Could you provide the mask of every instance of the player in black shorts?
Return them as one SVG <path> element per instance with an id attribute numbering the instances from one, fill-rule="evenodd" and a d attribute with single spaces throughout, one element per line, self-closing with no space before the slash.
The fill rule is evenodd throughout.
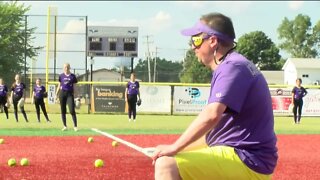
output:
<path id="1" fill-rule="evenodd" d="M 16 121 L 17 123 L 18 121 L 18 111 L 17 113 L 18 105 L 19 105 L 21 112 L 22 113 L 24 117 L 26 122 L 28 122 L 28 119 L 26 113 L 24 109 L 25 93 L 25 88 L 26 88 L 25 84 L 21 82 L 21 78 L 19 74 L 16 74 L 15 77 L 15 81 L 12 85 L 11 90 L 11 99 L 13 103 L 12 103 L 14 107 L 14 113 Z"/>
<path id="2" fill-rule="evenodd" d="M 8 118 L 8 108 L 9 104 L 8 99 L 8 89 L 6 85 L 4 83 L 2 78 L 0 78 L 0 104 L 3 108 L 4 111 L 6 115 L 7 120 Z"/>
<path id="3" fill-rule="evenodd" d="M 300 85 L 302 84 L 302 78 L 297 78 L 299 79 L 296 79 L 296 85 L 292 90 L 292 103 L 294 106 L 293 110 L 294 118 L 294 123 L 296 124 L 300 124 L 301 116 L 302 115 L 303 99 L 307 94 L 308 93 L 304 87 Z"/>
<path id="4" fill-rule="evenodd" d="M 131 73 L 130 80 L 127 84 L 125 92 L 125 100 L 127 101 L 128 105 L 128 112 L 129 122 L 131 122 L 131 115 L 133 116 L 133 120 L 135 123 L 136 119 L 136 105 L 137 101 L 139 101 L 141 102 L 140 96 L 140 92 L 139 90 L 140 86 L 139 82 L 135 80 L 135 74 L 133 73 Z"/>
<path id="5" fill-rule="evenodd" d="M 72 118 L 74 125 L 74 131 L 78 131 L 77 124 L 77 118 L 75 110 L 74 93 L 75 84 L 78 82 L 76 77 L 75 74 L 71 73 L 70 70 L 70 63 L 65 63 L 63 69 L 64 69 L 64 73 L 60 74 L 59 79 L 59 83 L 56 94 L 56 98 L 59 97 L 61 112 L 62 121 L 64 126 L 62 130 L 63 131 L 67 130 L 66 119 L 66 107 L 68 104 L 69 111 L 72 117 Z"/>
<path id="6" fill-rule="evenodd" d="M 47 122 L 51 122 L 48 117 L 46 110 L 45 104 L 44 102 L 44 98 L 47 97 L 47 93 L 45 88 L 42 84 L 41 86 L 41 80 L 39 77 L 36 81 L 36 85 L 33 90 L 33 97 L 32 101 L 35 105 L 36 111 L 38 122 L 40 122 L 40 106 L 45 117 Z"/>

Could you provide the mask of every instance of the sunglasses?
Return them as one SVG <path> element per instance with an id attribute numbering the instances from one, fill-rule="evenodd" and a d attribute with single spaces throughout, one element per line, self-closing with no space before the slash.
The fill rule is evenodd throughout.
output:
<path id="1" fill-rule="evenodd" d="M 191 39 L 193 46 L 197 48 L 201 46 L 204 40 L 209 38 L 211 36 L 208 35 L 204 36 L 204 37 L 200 35 L 201 36 L 192 36 Z"/>

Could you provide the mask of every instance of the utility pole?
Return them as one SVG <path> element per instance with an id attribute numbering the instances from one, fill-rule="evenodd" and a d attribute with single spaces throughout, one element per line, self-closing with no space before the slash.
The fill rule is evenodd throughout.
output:
<path id="1" fill-rule="evenodd" d="M 27 58 L 27 42 L 28 38 L 27 33 L 28 17 L 27 15 L 23 16 L 25 17 L 25 23 L 24 38 L 24 83 L 26 83 L 27 74 L 26 76 L 27 66 L 26 67 L 27 62 L 26 64 Z"/>
<path id="2" fill-rule="evenodd" d="M 148 76 L 149 82 L 151 82 L 151 78 L 150 63 L 150 49 L 149 44 L 154 42 L 150 42 L 149 39 L 150 35 L 147 35 L 143 37 L 146 37 L 147 43 L 146 41 L 147 45 L 147 54 L 148 68 Z"/>
<path id="3" fill-rule="evenodd" d="M 156 72 L 157 60 L 158 54 L 157 56 L 158 52 L 158 48 L 159 49 L 161 48 L 156 47 L 155 55 L 154 66 L 154 71 L 153 82 L 155 82 L 156 78 Z"/>

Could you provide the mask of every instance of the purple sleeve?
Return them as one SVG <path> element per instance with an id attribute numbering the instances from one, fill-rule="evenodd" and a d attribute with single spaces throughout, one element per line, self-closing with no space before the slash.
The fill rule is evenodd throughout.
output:
<path id="1" fill-rule="evenodd" d="M 243 67 L 229 63 L 220 68 L 213 79 L 210 95 L 208 103 L 219 102 L 224 104 L 231 109 L 239 113 L 240 112 L 250 87 L 251 82 L 251 78 L 249 76 L 247 72 L 244 72 Z"/>
<path id="2" fill-rule="evenodd" d="M 138 81 L 137 82 L 137 88 L 140 88 L 140 85 Z"/>
<path id="3" fill-rule="evenodd" d="M 61 84 L 61 75 L 59 75 L 59 81 Z"/>

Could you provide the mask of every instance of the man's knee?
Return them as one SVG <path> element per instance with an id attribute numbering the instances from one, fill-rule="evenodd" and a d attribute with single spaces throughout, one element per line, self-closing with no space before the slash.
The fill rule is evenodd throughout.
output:
<path id="1" fill-rule="evenodd" d="M 164 156 L 157 159 L 155 165 L 155 178 L 161 180 L 159 179 L 164 179 L 160 177 L 169 177 L 173 179 L 177 179 L 177 180 L 181 179 L 179 173 L 178 167 L 177 166 L 176 161 L 174 157 L 173 157 Z"/>

